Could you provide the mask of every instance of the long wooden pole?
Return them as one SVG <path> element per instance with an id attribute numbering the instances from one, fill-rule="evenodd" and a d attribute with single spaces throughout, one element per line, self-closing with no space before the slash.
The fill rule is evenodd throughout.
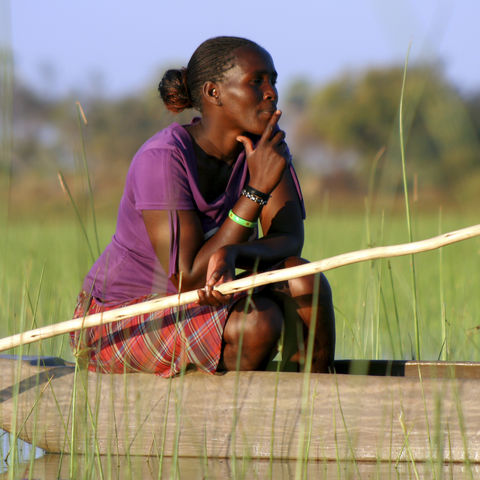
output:
<path id="1" fill-rule="evenodd" d="M 314 274 L 352 264 L 375 259 L 395 257 L 418 253 L 435 249 L 480 235 L 480 224 L 478 224 L 428 239 L 411 243 L 379 247 L 351 252 L 294 267 L 260 273 L 219 285 L 217 290 L 224 294 L 229 294 L 247 290 L 260 286 L 268 284 Z M 0 351 L 31 343 L 74 331 L 120 320 L 136 315 L 149 313 L 194 302 L 199 299 L 197 291 L 191 291 L 180 294 L 164 297 L 125 307 L 66 321 L 52 325 L 46 326 L 0 339 Z"/>

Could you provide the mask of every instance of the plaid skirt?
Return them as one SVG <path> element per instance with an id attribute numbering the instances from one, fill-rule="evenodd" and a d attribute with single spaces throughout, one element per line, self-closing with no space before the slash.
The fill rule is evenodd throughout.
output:
<path id="1" fill-rule="evenodd" d="M 152 373 L 165 377 L 174 376 L 189 365 L 193 365 L 208 373 L 215 373 L 221 356 L 223 331 L 231 308 L 245 294 L 241 293 L 233 296 L 231 302 L 221 307 L 203 306 L 197 302 L 152 313 L 140 315 L 71 333 L 71 345 L 74 352 L 87 357 L 89 370 L 106 373 L 122 373 L 143 372 Z M 80 318 L 84 316 L 130 305 L 151 299 L 151 296 L 141 297 L 120 305 L 106 306 L 97 302 L 85 292 L 80 292 L 73 318 Z"/>

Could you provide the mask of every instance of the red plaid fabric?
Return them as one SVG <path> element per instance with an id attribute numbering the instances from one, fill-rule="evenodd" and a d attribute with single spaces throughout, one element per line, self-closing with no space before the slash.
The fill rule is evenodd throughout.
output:
<path id="1" fill-rule="evenodd" d="M 215 373 L 220 359 L 223 331 L 230 309 L 243 294 L 234 295 L 230 304 L 220 307 L 202 306 L 197 303 L 171 308 L 158 312 L 140 315 L 115 322 L 71 333 L 71 345 L 74 350 L 86 350 L 89 360 L 89 370 L 107 373 L 142 372 L 153 373 L 167 378 L 177 374 L 188 365 L 194 365 L 207 372 Z M 138 298 L 122 305 L 106 306 L 98 303 L 83 291 L 79 296 L 74 315 L 75 318 L 145 301 L 152 297 Z"/>

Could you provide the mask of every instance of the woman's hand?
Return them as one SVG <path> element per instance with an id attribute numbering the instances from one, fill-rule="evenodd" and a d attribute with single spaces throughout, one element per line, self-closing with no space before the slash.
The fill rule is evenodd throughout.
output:
<path id="1" fill-rule="evenodd" d="M 288 162 L 288 149 L 284 140 L 286 135 L 283 131 L 276 128 L 282 112 L 278 110 L 273 113 L 258 143 L 254 149 L 252 139 L 245 136 L 238 136 L 236 140 L 243 144 L 245 149 L 250 178 L 249 185 L 265 193 L 270 194 L 278 184 L 281 179 Z"/>
<path id="2" fill-rule="evenodd" d="M 203 305 L 220 306 L 227 303 L 231 300 L 232 295 L 224 295 L 214 288 L 216 286 L 234 279 L 235 273 L 235 256 L 231 248 L 223 247 L 216 251 L 210 258 L 208 264 L 206 278 L 206 283 L 203 289 L 198 290 L 199 300 L 199 304 Z"/>

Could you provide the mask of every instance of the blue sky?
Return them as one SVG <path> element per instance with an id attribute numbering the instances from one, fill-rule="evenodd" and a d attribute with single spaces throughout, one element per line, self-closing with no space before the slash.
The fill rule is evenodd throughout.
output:
<path id="1" fill-rule="evenodd" d="M 0 0 L 0 41 L 13 47 L 16 73 L 48 94 L 63 93 L 73 88 L 92 89 L 92 78 L 101 73 L 106 94 L 117 95 L 156 84 L 164 67 L 185 65 L 196 46 L 208 37 L 224 34 L 246 36 L 263 45 L 273 56 L 279 75 L 280 92 L 293 77 L 304 76 L 319 84 L 332 79 L 347 70 L 361 70 L 365 67 L 403 62 L 411 42 L 411 61 L 443 60 L 448 77 L 463 91 L 480 90 L 480 70 L 478 21 L 480 17 L 480 0 L 292 0 L 194 1 L 140 0 L 136 3 L 119 0 L 40 0 Z M 54 68 L 49 74 L 47 64 Z"/>

